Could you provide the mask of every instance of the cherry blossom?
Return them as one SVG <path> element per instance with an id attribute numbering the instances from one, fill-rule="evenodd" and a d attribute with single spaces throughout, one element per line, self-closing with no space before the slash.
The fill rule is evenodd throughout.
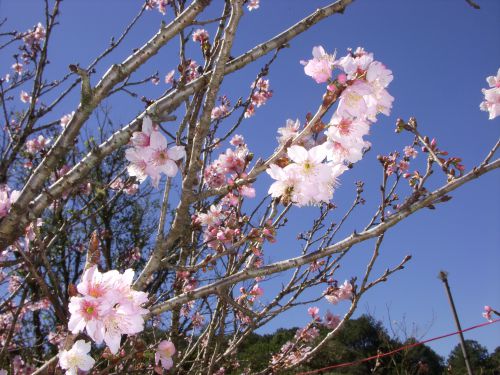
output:
<path id="1" fill-rule="evenodd" d="M 32 102 L 32 98 L 26 91 L 22 90 L 20 94 L 20 100 L 24 103 L 30 103 Z"/>
<path id="2" fill-rule="evenodd" d="M 259 8 L 260 4 L 260 0 L 249 0 L 248 4 L 247 5 L 248 10 L 251 11 Z"/>
<path id="3" fill-rule="evenodd" d="M 29 29 L 23 38 L 24 43 L 28 46 L 33 49 L 39 47 L 40 42 L 45 39 L 46 33 L 46 31 L 44 27 L 41 23 L 38 23 L 33 30 Z"/>
<path id="4" fill-rule="evenodd" d="M 169 71 L 165 77 L 165 83 L 170 84 L 172 84 L 174 81 L 175 70 L 171 70 L 170 73 Z"/>
<path id="5" fill-rule="evenodd" d="M 173 367 L 173 362 L 172 358 L 176 351 L 174 344 L 170 341 L 164 340 L 159 343 L 158 348 L 155 354 L 155 364 L 161 363 L 161 365 L 164 369 L 168 370 Z"/>
<path id="6" fill-rule="evenodd" d="M 146 9 L 149 10 L 156 8 L 157 8 L 160 13 L 164 15 L 166 14 L 166 8 L 169 2 L 169 0 L 147 0 L 146 5 Z"/>
<path id="7" fill-rule="evenodd" d="M 278 128 L 278 131 L 279 135 L 277 138 L 278 143 L 281 145 L 285 144 L 288 141 L 292 139 L 297 135 L 300 128 L 300 122 L 297 118 L 295 121 L 290 119 L 287 119 L 285 126 L 283 127 Z"/>
<path id="8" fill-rule="evenodd" d="M 245 118 L 248 118 L 254 115 L 256 107 L 260 107 L 266 103 L 268 99 L 272 97 L 273 92 L 270 88 L 269 80 L 266 80 L 260 77 L 257 81 L 252 83 L 251 87 L 253 90 L 251 97 L 250 103 L 247 108 L 244 115 Z"/>
<path id="9" fill-rule="evenodd" d="M 334 66 L 335 58 L 335 54 L 331 55 L 327 54 L 322 46 L 315 46 L 312 51 L 313 59 L 306 61 L 301 61 L 301 64 L 304 65 L 304 70 L 305 74 L 313 78 L 317 84 L 327 82 L 332 76 L 332 70 Z"/>
<path id="10" fill-rule="evenodd" d="M 0 219 L 6 216 L 7 216 L 12 204 L 13 203 L 17 200 L 20 194 L 20 192 L 15 190 L 11 191 L 9 187 L 5 185 L 0 185 Z"/>
<path id="11" fill-rule="evenodd" d="M 485 307 L 484 305 L 484 311 L 482 315 L 483 317 L 489 321 L 492 321 L 492 316 L 493 310 L 490 306 L 486 305 Z"/>
<path id="12" fill-rule="evenodd" d="M 23 65 L 21 63 L 17 62 L 12 65 L 12 69 L 18 74 L 21 75 L 23 71 Z"/>
<path id="13" fill-rule="evenodd" d="M 335 315 L 328 310 L 324 317 L 323 321 L 323 325 L 328 329 L 334 330 L 332 329 L 334 329 L 340 324 L 341 320 L 340 316 L 336 315 Z"/>
<path id="14" fill-rule="evenodd" d="M 131 143 L 136 147 L 148 147 L 150 144 L 150 138 L 153 131 L 157 131 L 153 124 L 151 119 L 149 116 L 145 116 L 143 120 L 142 126 L 142 130 L 139 132 L 133 132 L 131 139 Z"/>
<path id="15" fill-rule="evenodd" d="M 325 298 L 331 303 L 336 304 L 342 300 L 346 300 L 351 298 L 352 296 L 353 291 L 353 287 L 351 283 L 349 281 L 345 280 L 345 281 L 341 286 L 337 288 L 333 287 L 330 287 L 325 295 Z"/>
<path id="16" fill-rule="evenodd" d="M 308 308 L 308 313 L 313 319 L 317 317 L 319 313 L 319 308 L 316 306 Z"/>
<path id="17" fill-rule="evenodd" d="M 192 35 L 192 39 L 194 42 L 198 42 L 202 44 L 207 41 L 208 41 L 209 37 L 209 33 L 204 29 L 198 29 L 194 31 Z"/>
<path id="18" fill-rule="evenodd" d="M 68 324 L 68 329 L 75 334 L 85 329 L 90 338 L 99 344 L 104 340 L 113 354 L 117 354 L 120 344 L 122 334 L 132 335 L 141 332 L 145 326 L 143 317 L 148 311 L 140 306 L 147 302 L 147 293 L 135 291 L 131 289 L 134 273 L 130 268 L 122 274 L 115 270 L 102 273 L 97 270 L 97 266 L 93 266 L 84 272 L 81 282 L 77 286 L 78 291 L 83 297 L 75 296 L 71 297 L 68 308 L 71 314 Z"/>
<path id="19" fill-rule="evenodd" d="M 335 65 L 342 69 L 347 75 L 347 79 L 350 80 L 355 79 L 357 76 L 361 76 L 367 73 L 369 66 L 373 61 L 373 53 L 367 53 L 363 48 L 359 47 L 355 50 L 357 51 L 352 52 L 336 61 Z"/>
<path id="20" fill-rule="evenodd" d="M 79 370 L 85 371 L 89 371 L 94 365 L 95 361 L 89 354 L 91 347 L 90 343 L 83 340 L 79 340 L 75 342 L 70 350 L 62 350 L 59 354 L 59 364 L 62 369 L 66 371 L 66 375 L 77 375 Z"/>
<path id="21" fill-rule="evenodd" d="M 414 147 L 410 146 L 405 146 L 403 151 L 405 156 L 409 158 L 410 157 L 414 159 L 417 157 L 418 153 L 418 152 Z"/>
<path id="22" fill-rule="evenodd" d="M 142 132 L 134 132 L 130 143 L 135 146 L 126 150 L 125 155 L 126 159 L 131 163 L 127 168 L 129 174 L 137 178 L 139 182 L 143 182 L 148 176 L 151 177 L 152 185 L 157 187 L 162 173 L 169 177 L 174 177 L 178 171 L 177 161 L 185 157 L 185 150 L 183 146 L 174 146 L 168 149 L 168 144 L 166 138 L 154 126 L 151 119 L 146 116 L 143 120 Z"/>
<path id="23" fill-rule="evenodd" d="M 64 129 L 68 124 L 71 120 L 75 113 L 75 111 L 72 112 L 61 117 L 60 122 L 60 126 Z"/>
<path id="24" fill-rule="evenodd" d="M 500 115 L 500 67 L 496 76 L 490 76 L 486 79 L 489 85 L 490 89 L 482 89 L 485 99 L 480 105 L 481 110 L 489 112 L 489 119 L 491 120 Z"/>
<path id="25" fill-rule="evenodd" d="M 33 155 L 46 148 L 46 147 L 49 143 L 50 145 L 51 139 L 46 138 L 42 135 L 39 135 L 37 138 L 26 141 L 26 150 L 28 153 Z"/>

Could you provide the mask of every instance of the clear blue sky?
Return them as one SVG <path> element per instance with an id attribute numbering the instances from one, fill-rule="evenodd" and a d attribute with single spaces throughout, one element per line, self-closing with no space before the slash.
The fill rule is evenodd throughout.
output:
<path id="1" fill-rule="evenodd" d="M 388 89 L 395 98 L 391 117 L 381 117 L 371 130 L 372 151 L 352 170 L 342 176 L 342 184 L 333 201 L 339 206 L 338 215 L 353 201 L 353 182 L 362 178 L 366 183 L 367 206 L 349 221 L 344 234 L 361 228 L 377 205 L 380 170 L 375 156 L 397 150 L 410 143 L 410 137 L 394 134 L 395 118 L 417 116 L 421 132 L 438 139 L 440 145 L 454 155 L 462 157 L 467 169 L 478 163 L 499 136 L 500 119 L 489 121 L 486 113 L 478 111 L 486 76 L 495 74 L 500 65 L 500 2 L 492 0 L 476 0 L 483 8 L 475 11 L 463 1 L 431 0 L 414 2 L 397 0 L 357 0 L 345 13 L 323 21 L 291 43 L 291 48 L 284 50 L 272 68 L 270 78 L 274 96 L 268 104 L 258 110 L 256 116 L 245 122 L 241 131 L 256 155 L 268 155 L 275 147 L 276 129 L 284 124 L 287 118 L 304 118 L 305 114 L 316 109 L 320 102 L 323 88 L 304 75 L 300 60 L 309 57 L 313 46 L 322 44 L 327 50 L 343 53 L 347 47 L 363 46 L 391 69 L 396 77 Z M 432 323 L 426 338 L 455 330 L 442 284 L 437 278 L 438 270 L 449 270 L 449 278 L 463 327 L 482 322 L 481 311 L 485 303 L 500 309 L 500 254 L 499 173 L 495 172 L 454 192 L 452 202 L 438 206 L 437 210 L 419 212 L 387 234 L 377 272 L 396 264 L 407 254 L 413 254 L 413 259 L 405 270 L 370 292 L 361 303 L 358 314 L 368 312 L 387 322 L 387 305 L 393 320 L 401 320 L 405 316 L 410 325 L 414 322 L 423 331 Z M 140 7 L 141 1 L 108 0 L 63 1 L 61 23 L 52 42 L 49 75 L 54 78 L 64 75 L 69 64 L 76 63 L 86 66 L 104 49 L 112 36 L 117 37 Z M 261 9 L 252 13 L 246 13 L 232 54 L 235 56 L 296 22 L 304 15 L 330 2 L 325 0 L 261 0 Z M 13 0 L 0 0 L 0 18 L 8 17 L 7 29 L 25 30 L 42 19 L 42 2 Z M 298 254 L 296 234 L 313 214 L 313 209 L 293 209 L 289 227 L 278 238 L 278 242 L 266 249 L 266 255 L 275 260 Z M 150 11 L 117 53 L 99 65 L 96 77 L 103 73 L 111 63 L 118 62 L 155 33 L 162 18 L 158 12 Z M 250 66 L 246 71 L 226 78 L 222 92 L 234 100 L 247 94 L 248 87 L 265 59 Z M 176 66 L 177 46 L 175 41 L 137 73 L 139 78 L 158 70 L 161 77 Z M 361 244 L 336 275 L 342 280 L 362 271 L 371 252 L 370 244 Z M 114 121 L 125 124 L 142 109 L 141 103 L 118 95 L 111 103 Z M 500 323 L 465 334 L 467 338 L 477 340 L 491 351 L 500 344 Z M 307 322 L 306 307 L 300 307 L 268 325 L 267 332 L 282 326 L 299 326 Z M 445 356 L 457 342 L 456 336 L 430 345 Z M 78 98 L 74 96 L 64 101 L 54 119 L 75 109 Z M 157 87 L 149 84 L 139 92 L 153 98 L 166 88 L 161 84 Z M 3 53 L 0 57 L 0 74 L 4 75 L 10 68 L 12 58 Z M 256 186 L 259 194 L 264 194 L 271 180 L 265 176 Z M 323 313 L 327 308 L 342 314 L 346 306 L 332 307 L 323 302 L 318 304 Z M 198 50 L 193 48 L 190 57 L 202 61 Z M 272 291 L 278 284 L 271 280 L 265 288 Z M 436 174 L 434 186 L 445 181 Z"/>

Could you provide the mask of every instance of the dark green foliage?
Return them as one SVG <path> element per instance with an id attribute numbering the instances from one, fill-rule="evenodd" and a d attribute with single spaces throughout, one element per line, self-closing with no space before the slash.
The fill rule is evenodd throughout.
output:
<path id="1" fill-rule="evenodd" d="M 465 340 L 466 347 L 471 366 L 475 374 L 490 375 L 495 375 L 500 374 L 500 347 L 497 347 L 490 357 L 486 348 L 474 340 Z M 464 359 L 460 345 L 458 343 L 451 352 L 447 360 L 448 370 L 448 374 L 457 375 L 467 375 L 467 371 Z"/>
<path id="2" fill-rule="evenodd" d="M 357 319 L 348 321 L 336 336 L 326 344 L 314 359 L 292 372 L 283 372 L 283 374 L 294 374 L 299 372 L 322 368 L 336 364 L 359 361 L 365 358 L 381 353 L 390 351 L 402 346 L 414 342 L 410 340 L 405 343 L 392 339 L 388 334 L 380 322 L 375 320 L 371 317 L 364 315 Z M 323 375 L 345 374 L 354 375 L 377 374 L 385 375 L 396 374 L 406 375 L 443 374 L 444 368 L 443 359 L 427 346 L 422 345 L 398 353 L 392 356 L 383 358 L 378 361 L 372 360 L 337 369 L 322 372 Z M 297 329 L 293 328 L 290 329 L 280 329 L 273 335 L 268 334 L 264 335 L 252 334 L 241 348 L 238 357 L 242 369 L 248 367 L 255 371 L 264 369 L 271 359 L 272 354 L 278 352 L 282 345 L 293 338 Z M 322 328 L 320 338 L 324 337 L 328 331 Z"/>

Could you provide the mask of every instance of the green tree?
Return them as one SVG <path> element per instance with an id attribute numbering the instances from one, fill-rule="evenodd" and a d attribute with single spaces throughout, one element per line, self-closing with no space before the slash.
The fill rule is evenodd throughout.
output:
<path id="1" fill-rule="evenodd" d="M 486 348 L 474 340 L 464 340 L 472 369 L 478 374 L 491 375 L 498 373 L 498 364 L 496 370 L 492 358 L 495 354 L 498 362 L 499 353 L 498 355 L 498 348 L 491 357 L 490 357 Z M 450 354 L 447 361 L 448 369 L 448 373 L 454 375 L 467 375 L 467 370 L 465 364 L 465 362 L 460 345 L 458 343 L 453 349 Z"/>

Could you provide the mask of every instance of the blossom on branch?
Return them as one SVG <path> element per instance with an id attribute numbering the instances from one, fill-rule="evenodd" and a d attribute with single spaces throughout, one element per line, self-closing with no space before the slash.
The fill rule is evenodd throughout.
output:
<path id="1" fill-rule="evenodd" d="M 157 366 L 159 362 L 163 368 L 167 370 L 173 367 L 173 362 L 172 357 L 176 352 L 175 346 L 172 342 L 167 340 L 164 340 L 159 343 L 158 348 L 155 354 L 155 363 Z"/>
<path id="2" fill-rule="evenodd" d="M 75 342 L 70 350 L 62 350 L 59 354 L 59 364 L 62 369 L 66 371 L 66 375 L 76 375 L 80 372 L 77 370 L 88 371 L 94 366 L 95 361 L 89 354 L 91 347 L 90 343 L 83 340 L 79 340 Z"/>
<path id="3" fill-rule="evenodd" d="M 148 311 L 140 306 L 148 301 L 147 294 L 131 289 L 134 273 L 130 268 L 122 274 L 115 270 L 102 273 L 97 270 L 97 266 L 93 266 L 84 272 L 81 282 L 77 286 L 77 290 L 82 296 L 72 296 L 68 307 L 71 315 L 68 324 L 68 329 L 74 334 L 86 330 L 88 336 L 98 344 L 105 341 L 112 353 L 117 354 L 122 334 L 132 335 L 141 332 L 144 327 L 144 316 Z"/>
<path id="4" fill-rule="evenodd" d="M 482 89 L 485 99 L 480 105 L 481 110 L 489 112 L 489 119 L 491 120 L 500 115 L 500 67 L 496 76 L 490 76 L 486 79 L 489 85 L 490 89 Z"/>
<path id="5" fill-rule="evenodd" d="M 304 65 L 304 70 L 305 74 L 311 77 L 318 83 L 323 83 L 328 81 L 332 76 L 332 70 L 334 66 L 335 58 L 335 54 L 331 55 L 327 54 L 322 46 L 317 46 L 312 49 L 313 59 L 306 61 L 301 61 L 301 64 Z"/>
<path id="6" fill-rule="evenodd" d="M 185 151 L 184 146 L 176 146 L 169 148 L 166 138 L 154 126 L 150 118 L 146 116 L 143 120 L 142 131 L 133 133 L 131 142 L 134 147 L 126 150 L 125 155 L 126 159 L 131 163 L 127 168 L 130 175 L 136 177 L 140 183 L 148 177 L 152 178 L 152 185 L 157 187 L 162 173 L 169 177 L 173 177 L 177 174 L 178 170 L 177 162 L 185 157 Z"/>

